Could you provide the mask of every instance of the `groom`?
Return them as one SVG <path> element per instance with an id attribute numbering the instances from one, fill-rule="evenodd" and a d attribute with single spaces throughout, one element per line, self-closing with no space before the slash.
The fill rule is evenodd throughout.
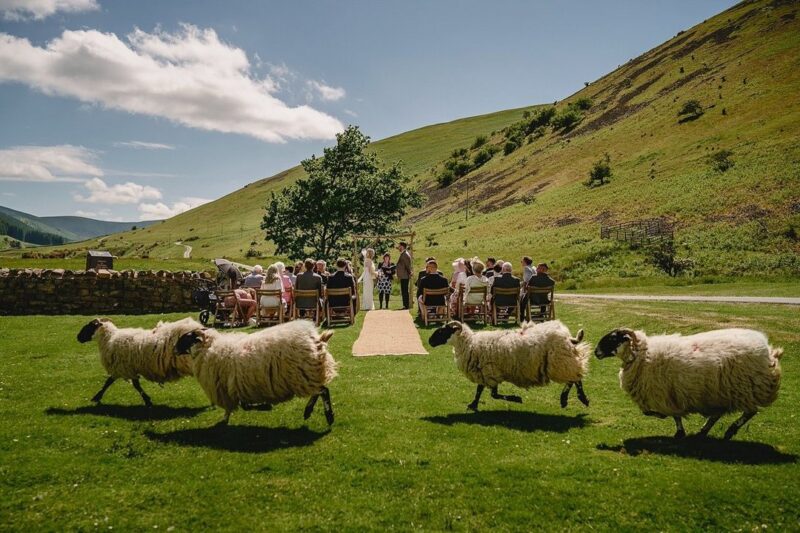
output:
<path id="1" fill-rule="evenodd" d="M 400 280 L 403 309 L 408 310 L 409 308 L 409 282 L 412 275 L 412 262 L 411 257 L 407 249 L 407 243 L 403 242 L 400 242 L 397 247 L 400 253 L 399 257 L 396 264 L 396 273 L 399 280 Z"/>

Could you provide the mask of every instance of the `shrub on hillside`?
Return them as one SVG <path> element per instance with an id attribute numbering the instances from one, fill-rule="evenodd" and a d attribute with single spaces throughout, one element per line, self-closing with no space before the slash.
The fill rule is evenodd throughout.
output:
<path id="1" fill-rule="evenodd" d="M 589 179 L 586 185 L 590 187 L 596 186 L 600 186 L 608 182 L 612 176 L 612 172 L 610 164 L 610 156 L 607 152 L 603 158 L 595 162 L 589 173 Z"/>
<path id="2" fill-rule="evenodd" d="M 704 109 L 702 105 L 698 100 L 693 99 L 685 102 L 678 111 L 679 123 L 682 123 L 695 120 L 704 114 Z"/>
<path id="3" fill-rule="evenodd" d="M 438 184 L 440 188 L 444 188 L 450 185 L 454 181 L 455 177 L 453 171 L 448 169 L 443 170 L 436 178 Z"/>
<path id="4" fill-rule="evenodd" d="M 485 148 L 481 150 L 474 156 L 473 161 L 474 168 L 478 168 L 486 163 L 491 159 L 493 155 L 492 151 Z"/>
<path id="5" fill-rule="evenodd" d="M 487 137 L 484 135 L 480 135 L 475 138 L 475 139 L 472 145 L 471 144 L 471 149 L 477 149 L 484 145 L 487 141 Z"/>
<path id="6" fill-rule="evenodd" d="M 649 244 L 644 248 L 650 262 L 671 277 L 676 277 L 690 272 L 694 267 L 694 260 L 687 258 L 677 258 L 673 241 L 663 241 L 656 243 Z"/>
<path id="7" fill-rule="evenodd" d="M 462 160 L 456 162 L 452 169 L 451 169 L 455 177 L 461 177 L 467 174 L 472 170 L 472 166 L 468 160 Z"/>
<path id="8" fill-rule="evenodd" d="M 733 152 L 729 150 L 721 150 L 709 156 L 709 161 L 713 169 L 719 172 L 724 172 L 728 170 L 734 165 L 734 161 L 730 158 L 733 156 Z"/>
<path id="9" fill-rule="evenodd" d="M 519 145 L 516 143 L 512 141 L 507 141 L 504 146 L 504 155 L 508 155 L 510 154 L 517 149 Z"/>
<path id="10" fill-rule="evenodd" d="M 571 130 L 583 119 L 583 114 L 576 107 L 567 107 L 559 112 L 552 118 L 551 123 L 555 130 L 561 130 L 563 133 Z"/>
<path id="11" fill-rule="evenodd" d="M 593 104 L 592 99 L 584 97 L 575 101 L 571 105 L 578 109 L 583 111 L 587 110 L 591 108 Z"/>
<path id="12" fill-rule="evenodd" d="M 452 151 L 450 156 L 452 160 L 453 159 L 466 158 L 468 154 L 468 150 L 465 148 L 459 148 Z"/>

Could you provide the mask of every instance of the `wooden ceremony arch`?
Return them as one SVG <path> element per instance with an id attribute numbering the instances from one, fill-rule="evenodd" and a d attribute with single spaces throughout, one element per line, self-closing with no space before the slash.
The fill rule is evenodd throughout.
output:
<path id="1" fill-rule="evenodd" d="M 371 244 L 383 240 L 397 240 L 403 238 L 408 238 L 408 249 L 411 254 L 412 262 L 412 272 L 413 270 L 413 243 L 416 232 L 411 231 L 403 233 L 381 235 L 361 234 L 355 234 L 351 236 L 353 247 L 353 254 L 351 259 L 353 270 L 353 274 L 357 279 L 361 271 L 358 259 L 360 252 L 358 242 L 366 240 Z"/>

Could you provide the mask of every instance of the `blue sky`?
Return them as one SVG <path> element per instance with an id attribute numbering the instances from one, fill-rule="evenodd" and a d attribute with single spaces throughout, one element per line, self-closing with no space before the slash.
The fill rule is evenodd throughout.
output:
<path id="1" fill-rule="evenodd" d="M 246 1 L 0 0 L 0 204 L 38 215 L 82 214 L 110 220 L 132 220 L 169 216 L 297 164 L 302 159 L 330 144 L 336 131 L 347 124 L 356 124 L 375 140 L 429 124 L 563 98 L 634 57 L 736 3 L 728 0 L 614 1 L 376 1 Z"/>

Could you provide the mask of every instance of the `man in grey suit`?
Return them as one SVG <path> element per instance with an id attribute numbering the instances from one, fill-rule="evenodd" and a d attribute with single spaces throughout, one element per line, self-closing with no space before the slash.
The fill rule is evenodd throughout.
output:
<path id="1" fill-rule="evenodd" d="M 318 294 L 317 301 L 319 301 L 322 295 L 322 286 L 323 288 L 322 278 L 314 272 L 315 268 L 315 262 L 311 259 L 306 259 L 304 263 L 304 272 L 296 277 L 296 290 L 316 290 Z M 314 307 L 314 301 L 312 298 L 296 298 L 296 304 L 298 304 L 298 308 L 303 307 Z"/>
<path id="2" fill-rule="evenodd" d="M 410 305 L 409 286 L 410 279 L 412 275 L 412 260 L 410 254 L 407 249 L 407 243 L 404 242 L 400 242 L 397 247 L 400 253 L 396 265 L 396 275 L 400 281 L 403 306 L 403 309 L 408 310 Z"/>

